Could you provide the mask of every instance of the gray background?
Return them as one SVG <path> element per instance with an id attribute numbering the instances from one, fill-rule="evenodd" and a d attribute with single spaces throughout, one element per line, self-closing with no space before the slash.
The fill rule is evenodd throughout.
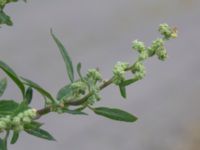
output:
<path id="1" fill-rule="evenodd" d="M 84 73 L 89 68 L 99 67 L 104 77 L 109 78 L 112 74 L 111 70 L 117 60 L 133 62 L 137 54 L 131 51 L 131 41 L 135 39 L 140 39 L 144 41 L 148 44 L 153 40 L 158 37 L 157 28 L 160 23 L 166 22 L 171 25 L 178 27 L 179 33 L 178 39 L 168 42 L 166 46 L 169 52 L 169 59 L 165 62 L 161 62 L 154 58 L 150 60 L 146 63 L 147 71 L 147 75 L 145 79 L 128 88 L 128 100 L 123 100 L 119 95 L 118 89 L 113 85 L 102 92 L 103 100 L 96 105 L 98 106 L 105 105 L 115 107 L 120 107 L 138 116 L 139 120 L 135 123 L 131 124 L 116 122 L 91 114 L 85 117 L 79 116 L 51 114 L 40 119 L 45 123 L 44 128 L 50 131 L 56 138 L 58 142 L 50 142 L 32 137 L 23 133 L 16 145 L 10 147 L 10 149 L 17 150 L 27 149 L 32 150 L 38 149 L 59 150 L 73 149 L 74 150 L 91 150 L 89 149 L 102 150 L 184 150 L 188 149 L 195 150 L 200 149 L 199 145 L 192 149 L 192 147 L 198 139 L 200 134 L 199 130 L 200 120 L 199 100 L 200 94 L 199 90 L 200 84 L 199 76 L 200 70 L 200 62 L 199 58 L 200 54 L 200 32 L 199 28 L 200 24 L 200 1 L 196 0 L 102 0 L 61 0 L 57 1 L 43 0 L 34 0 L 25 4 L 21 2 L 14 4 L 10 4 L 6 9 L 13 19 L 14 23 L 14 27 L 8 27 L 4 26 L 0 30 L 0 59 L 6 61 L 19 74 L 39 83 L 55 95 L 58 89 L 68 82 L 65 72 L 65 67 L 57 48 L 49 33 L 51 27 L 57 36 L 61 39 L 68 50 L 75 64 L 82 61 Z M 20 100 L 19 92 L 12 82 L 9 82 L 9 86 L 4 98 L 16 98 Z M 33 107 L 42 108 L 42 97 L 35 93 L 34 98 Z M 0 77 L 5 76 L 1 71 Z"/>

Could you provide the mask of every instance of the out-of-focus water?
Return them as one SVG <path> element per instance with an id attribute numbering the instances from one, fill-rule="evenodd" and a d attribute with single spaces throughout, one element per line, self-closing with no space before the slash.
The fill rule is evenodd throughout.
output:
<path id="1" fill-rule="evenodd" d="M 136 55 L 131 49 L 131 41 L 135 39 L 140 39 L 150 44 L 152 40 L 158 37 L 157 28 L 160 23 L 166 22 L 177 27 L 179 31 L 179 35 L 178 39 L 168 42 L 166 46 L 169 51 L 169 59 L 165 62 L 161 62 L 154 58 L 146 63 L 147 69 L 147 75 L 145 79 L 128 88 L 128 100 L 124 101 L 119 95 L 117 88 L 113 86 L 102 92 L 103 100 L 96 105 L 105 105 L 115 107 L 120 107 L 131 112 L 140 118 L 136 123 L 130 124 L 111 121 L 94 115 L 90 112 L 91 115 L 84 117 L 54 114 L 41 118 L 42 122 L 46 123 L 44 128 L 49 130 L 56 138 L 58 142 L 51 142 L 45 141 L 23 134 L 17 144 L 9 148 L 17 150 L 27 149 L 32 150 L 36 149 L 61 150 L 71 149 L 76 150 L 86 150 L 91 149 L 100 150 L 176 150 L 185 144 L 185 140 L 188 135 L 188 129 L 199 123 L 200 115 L 199 105 L 200 103 L 200 82 L 199 78 L 200 68 L 200 55 L 199 46 L 200 32 L 199 28 L 200 24 L 200 1 L 196 0 L 124 0 L 126 1 L 103 0 L 99 1 L 95 0 L 74 1 L 70 0 L 50 1 L 44 0 L 43 1 L 35 0 L 25 4 L 21 2 L 9 5 L 6 10 L 14 20 L 14 27 L 8 27 L 4 26 L 0 30 L 0 59 L 5 61 L 14 68 L 17 73 L 33 80 L 39 83 L 54 94 L 56 94 L 57 90 L 69 81 L 66 78 L 65 67 L 57 48 L 50 35 L 50 28 L 53 28 L 54 32 L 64 43 L 73 59 L 75 65 L 80 61 L 83 63 L 83 72 L 92 67 L 99 67 L 105 78 L 109 78 L 112 74 L 112 68 L 117 60 L 133 62 Z M 20 101 L 20 96 L 11 81 L 4 98 L 16 98 Z M 42 107 L 42 98 L 36 94 L 34 98 L 33 106 L 38 108 Z M 5 75 L 0 71 L 0 78 Z"/>

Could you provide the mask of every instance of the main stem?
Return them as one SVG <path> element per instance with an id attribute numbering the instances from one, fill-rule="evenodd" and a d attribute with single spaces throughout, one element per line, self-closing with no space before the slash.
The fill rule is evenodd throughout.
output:
<path id="1" fill-rule="evenodd" d="M 77 106 L 82 104 L 87 101 L 90 96 L 92 96 L 93 93 L 91 92 L 90 91 L 87 95 L 82 98 L 78 100 L 72 100 L 74 99 L 67 101 L 69 102 L 66 102 L 62 105 L 67 106 Z M 50 111 L 51 113 L 52 107 L 53 106 L 47 106 L 47 107 L 40 109 L 37 111 L 37 117 L 34 119 L 38 119 L 42 116 L 49 113 Z M 99 87 L 100 90 L 102 90 L 113 83 L 114 77 L 114 76 L 112 77 L 108 80 L 103 82 Z M 126 71 L 130 71 L 133 67 L 136 64 L 134 64 L 132 65 L 125 70 Z M 59 108 L 59 105 L 58 106 Z"/>

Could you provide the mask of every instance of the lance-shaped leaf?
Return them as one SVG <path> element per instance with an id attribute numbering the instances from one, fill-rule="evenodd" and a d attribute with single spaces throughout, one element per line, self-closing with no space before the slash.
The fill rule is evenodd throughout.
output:
<path id="1" fill-rule="evenodd" d="M 74 76 L 73 65 L 70 57 L 64 46 L 53 33 L 52 28 L 51 30 L 51 35 L 53 38 L 58 47 L 61 54 L 64 60 L 66 67 L 68 75 L 69 78 L 72 83 L 74 80 Z"/>
<path id="2" fill-rule="evenodd" d="M 6 64 L 2 61 L 0 59 L 0 68 L 14 81 L 21 91 L 24 98 L 25 91 L 25 88 L 23 84 L 15 72 Z"/>
<path id="3" fill-rule="evenodd" d="M 31 87 L 36 90 L 42 95 L 45 97 L 49 98 L 51 101 L 54 101 L 54 99 L 50 93 L 46 91 L 46 90 L 36 83 L 28 79 L 21 77 L 24 82 L 24 84 L 25 84 Z"/>
<path id="4" fill-rule="evenodd" d="M 28 130 L 29 129 L 34 129 L 39 128 L 44 124 L 39 122 L 33 121 L 31 123 L 27 124 L 24 125 L 24 129 Z"/>
<path id="5" fill-rule="evenodd" d="M 131 79 L 125 80 L 122 84 L 122 86 L 127 86 L 134 83 L 135 82 L 139 80 L 138 78 L 133 78 Z"/>
<path id="6" fill-rule="evenodd" d="M 80 62 L 77 64 L 77 72 L 81 80 L 84 80 L 82 75 L 81 72 L 81 68 L 82 66 Z"/>
<path id="7" fill-rule="evenodd" d="M 25 130 L 27 133 L 37 137 L 42 138 L 48 140 L 55 141 L 55 139 L 51 134 L 46 131 L 42 129 L 37 128 L 33 128 L 31 129 L 25 129 Z"/>
<path id="8" fill-rule="evenodd" d="M 19 137 L 19 132 L 17 131 L 13 131 L 13 135 L 10 143 L 13 144 L 15 144 L 17 141 Z"/>
<path id="9" fill-rule="evenodd" d="M 125 98 L 126 98 L 126 87 L 122 85 L 119 85 L 119 89 L 122 97 Z"/>
<path id="10" fill-rule="evenodd" d="M 6 141 L 0 138 L 0 150 L 7 150 L 7 143 L 4 142 Z"/>
<path id="11" fill-rule="evenodd" d="M 64 111 L 63 112 L 74 115 L 89 115 L 87 113 L 80 111 L 82 110 L 76 109 L 72 110 L 67 108 L 62 110 Z"/>
<path id="12" fill-rule="evenodd" d="M 0 98 L 2 96 L 7 86 L 7 80 L 8 79 L 4 78 L 0 80 Z"/>
<path id="13" fill-rule="evenodd" d="M 33 93 L 33 91 L 31 87 L 30 87 L 26 90 L 25 99 L 26 103 L 29 104 L 30 104 L 32 99 Z"/>
<path id="14" fill-rule="evenodd" d="M 95 108 L 93 108 L 93 111 L 98 115 L 100 115 L 108 118 L 111 119 L 119 121 L 129 122 L 133 122 L 137 120 L 137 117 L 136 117 L 129 113 L 125 111 L 115 108 L 99 107 Z"/>

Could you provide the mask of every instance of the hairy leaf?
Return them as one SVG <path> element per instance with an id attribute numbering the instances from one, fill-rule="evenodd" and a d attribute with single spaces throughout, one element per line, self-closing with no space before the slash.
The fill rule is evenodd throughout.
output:
<path id="1" fill-rule="evenodd" d="M 49 135 L 51 134 L 46 131 L 42 129 L 36 128 L 34 129 L 25 129 L 25 130 L 27 133 L 37 137 L 42 138 L 48 140 L 52 140 L 50 141 L 55 140 L 53 136 L 51 135 Z"/>
<path id="2" fill-rule="evenodd" d="M 133 122 L 137 120 L 137 117 L 136 117 L 129 113 L 119 109 L 114 108 L 100 107 L 96 107 L 98 108 L 94 108 L 94 112 L 99 115 L 115 120 L 120 121 L 129 122 Z"/>
<path id="3" fill-rule="evenodd" d="M 24 98 L 25 91 L 25 88 L 23 84 L 15 72 L 6 64 L 2 61 L 0 59 L 0 68 L 14 81 L 21 91 Z"/>
<path id="4" fill-rule="evenodd" d="M 52 28 L 51 31 L 51 35 L 53 38 L 58 47 L 63 58 L 65 63 L 68 75 L 69 78 L 72 83 L 74 80 L 74 76 L 73 65 L 70 57 L 64 46 L 53 33 Z"/>
<path id="5" fill-rule="evenodd" d="M 4 78 L 0 80 L 0 98 L 2 96 L 7 86 L 7 80 L 8 79 Z"/>

